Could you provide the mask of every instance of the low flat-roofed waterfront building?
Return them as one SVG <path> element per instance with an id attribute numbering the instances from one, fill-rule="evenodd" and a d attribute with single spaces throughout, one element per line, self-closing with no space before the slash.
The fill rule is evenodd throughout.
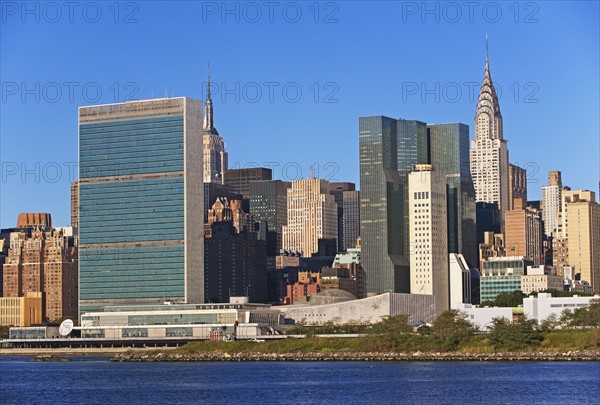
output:
<path id="1" fill-rule="evenodd" d="M 513 309 L 508 307 L 477 307 L 466 303 L 458 304 L 453 308 L 458 310 L 466 315 L 466 319 L 474 326 L 480 330 L 485 331 L 491 328 L 493 319 L 496 318 L 505 318 L 512 322 L 513 316 Z"/>
<path id="2" fill-rule="evenodd" d="M 538 322 L 542 322 L 552 316 L 560 317 L 563 311 L 567 309 L 573 310 L 589 306 L 593 300 L 600 301 L 600 295 L 582 297 L 575 295 L 572 297 L 554 297 L 549 293 L 539 293 L 537 297 L 528 297 L 523 300 L 523 305 L 525 316 L 529 319 L 533 319 Z"/>
<path id="3" fill-rule="evenodd" d="M 267 334 L 269 328 L 283 323 L 283 317 L 280 311 L 271 309 L 270 305 L 240 303 L 229 303 L 225 304 L 190 304 L 111 306 L 105 307 L 105 312 L 94 312 L 84 313 L 81 317 L 81 338 L 90 338 L 119 339 L 124 338 L 151 338 L 156 339 L 182 337 L 187 337 L 201 339 L 210 339 L 211 332 L 220 332 L 224 336 L 237 334 L 239 337 L 256 336 L 261 334 L 259 330 L 263 329 L 263 334 Z M 239 325 L 236 332 L 235 325 Z"/>
<path id="4" fill-rule="evenodd" d="M 386 293 L 362 299 L 351 299 L 350 294 L 343 291 L 349 297 L 345 300 L 337 299 L 334 303 L 319 305 L 313 305 L 312 303 L 326 301 L 324 300 L 312 300 L 307 304 L 277 307 L 284 313 L 286 318 L 296 322 L 303 321 L 311 325 L 321 325 L 329 321 L 341 324 L 348 323 L 377 323 L 386 317 L 404 314 L 410 315 L 410 324 L 417 325 L 433 322 L 436 317 L 434 295 L 418 294 Z M 328 294 L 336 290 L 327 290 Z"/>

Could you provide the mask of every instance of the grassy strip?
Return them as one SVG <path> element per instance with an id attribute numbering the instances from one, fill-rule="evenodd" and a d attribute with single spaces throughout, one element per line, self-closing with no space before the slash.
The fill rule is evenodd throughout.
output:
<path id="1" fill-rule="evenodd" d="M 498 353 L 504 350 L 494 349 L 487 334 L 479 334 L 470 336 L 459 344 L 454 350 L 443 350 L 431 336 L 424 336 L 416 334 L 405 334 L 394 343 L 385 337 L 377 335 L 354 338 L 328 338 L 312 337 L 304 339 L 291 338 L 261 342 L 244 341 L 226 342 L 193 342 L 174 350 L 169 350 L 169 353 L 183 354 L 208 353 L 294 353 L 325 353 L 346 352 L 350 353 L 367 352 L 418 352 L 479 353 Z M 600 350 L 600 329 L 565 329 L 549 331 L 544 334 L 544 339 L 539 345 L 535 345 L 519 350 L 519 352 L 549 352 L 587 350 Z M 148 352 L 157 353 L 161 350 Z"/>

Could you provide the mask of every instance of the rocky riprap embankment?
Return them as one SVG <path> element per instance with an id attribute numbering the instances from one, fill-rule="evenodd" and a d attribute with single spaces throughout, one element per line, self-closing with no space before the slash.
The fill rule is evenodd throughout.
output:
<path id="1" fill-rule="evenodd" d="M 36 362 L 69 362 L 73 360 L 69 358 L 50 355 L 39 355 L 34 357 L 31 361 Z"/>
<path id="2" fill-rule="evenodd" d="M 230 353 L 224 352 L 203 352 L 188 354 L 158 352 L 160 353 L 121 353 L 114 356 L 111 361 L 124 362 L 160 362 L 164 361 L 185 362 L 207 362 L 230 361 L 238 362 L 255 361 L 600 361 L 600 352 L 590 351 L 569 351 L 567 352 L 504 353 L 425 353 L 421 352 L 407 353 L 363 352 L 354 353 L 350 352 L 324 353 L 316 352 L 310 353 L 273 353 L 251 352 Z"/>

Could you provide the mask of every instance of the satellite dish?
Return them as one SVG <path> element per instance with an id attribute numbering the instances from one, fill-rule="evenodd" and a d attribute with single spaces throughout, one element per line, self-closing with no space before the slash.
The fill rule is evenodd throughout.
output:
<path id="1" fill-rule="evenodd" d="M 60 335 L 65 337 L 69 335 L 73 329 L 74 325 L 73 321 L 71 319 L 67 319 L 63 321 L 59 327 L 59 333 Z"/>

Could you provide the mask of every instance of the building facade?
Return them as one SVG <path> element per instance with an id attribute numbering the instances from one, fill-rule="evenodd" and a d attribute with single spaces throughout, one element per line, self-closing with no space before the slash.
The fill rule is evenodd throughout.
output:
<path id="1" fill-rule="evenodd" d="M 207 208 L 212 206 L 219 198 L 225 198 L 229 200 L 241 199 L 241 195 L 236 194 L 231 187 L 224 184 L 212 182 L 213 183 L 206 183 L 206 181 L 203 185 L 204 192 L 203 196 L 204 200 L 204 204 L 203 207 Z M 208 219 L 208 209 L 204 209 L 204 222 L 206 223 Z"/>
<path id="2" fill-rule="evenodd" d="M 254 181 L 268 180 L 272 180 L 272 170 L 268 168 L 247 168 L 243 169 L 230 169 L 225 171 L 225 184 L 230 186 L 235 193 L 241 195 L 244 199 L 248 199 L 250 195 L 250 183 Z"/>
<path id="3" fill-rule="evenodd" d="M 40 315 L 44 321 L 57 321 L 65 317 L 77 317 L 78 293 L 78 253 L 72 235 L 68 236 L 64 230 L 55 229 L 43 230 L 36 226 L 31 232 L 23 231 L 11 232 L 9 253 L 3 266 L 3 297 L 26 297 L 30 294 L 42 293 L 43 305 Z"/>
<path id="4" fill-rule="evenodd" d="M 267 222 L 269 230 L 277 231 L 277 249 L 283 248 L 283 228 L 287 223 L 287 194 L 288 190 L 291 186 L 291 182 L 286 182 L 279 180 L 263 180 L 250 183 L 250 213 L 257 222 L 263 221 Z"/>
<path id="5" fill-rule="evenodd" d="M 565 229 L 565 235 L 568 241 L 568 257 L 569 265 L 574 267 L 576 272 L 580 274 L 581 280 L 588 281 L 591 285 L 594 293 L 600 293 L 600 206 L 595 200 L 595 193 L 590 191 L 580 192 L 567 191 L 564 193 Z"/>
<path id="6" fill-rule="evenodd" d="M 566 309 L 573 310 L 577 308 L 584 308 L 588 306 L 594 301 L 600 300 L 600 296 L 598 295 L 591 297 L 580 297 L 576 296 L 570 297 L 552 297 L 550 293 L 541 293 L 534 297 L 528 297 L 523 299 L 523 305 L 525 316 L 529 319 L 533 319 L 538 322 L 542 322 L 552 316 L 559 318 Z"/>
<path id="7" fill-rule="evenodd" d="M 71 226 L 75 231 L 79 225 L 79 181 L 75 180 L 71 185 Z"/>
<path id="8" fill-rule="evenodd" d="M 337 250 L 341 252 L 349 248 L 355 247 L 357 237 L 359 236 L 359 193 L 355 189 L 355 184 L 347 182 L 332 182 L 330 185 L 330 193 L 333 195 L 338 208 L 338 245 Z"/>
<path id="9" fill-rule="evenodd" d="M 513 204 L 514 208 L 506 212 L 505 217 L 505 249 L 508 255 L 515 256 L 525 256 L 532 260 L 535 266 L 544 265 L 543 242 L 543 222 L 541 219 L 541 212 L 533 207 L 527 206 L 525 198 L 515 198 Z"/>
<path id="10" fill-rule="evenodd" d="M 452 309 L 457 309 L 462 303 L 472 303 L 472 297 L 471 270 L 463 256 L 461 254 L 451 253 L 449 255 L 449 285 L 450 307 Z"/>
<path id="11" fill-rule="evenodd" d="M 409 229 L 411 253 L 410 258 L 410 276 L 411 294 L 429 294 L 435 296 L 436 313 L 440 314 L 449 308 L 450 303 L 449 290 L 449 264 L 447 230 L 447 216 L 446 185 L 444 175 L 433 171 L 432 165 L 418 164 L 409 176 Z"/>
<path id="12" fill-rule="evenodd" d="M 514 209 L 514 198 L 523 198 L 527 202 L 527 174 L 526 169 L 520 167 L 514 164 L 509 164 L 509 202 L 510 206 L 509 209 Z"/>
<path id="13" fill-rule="evenodd" d="M 490 231 L 488 232 L 484 232 L 484 238 L 483 242 L 479 244 L 479 270 L 483 269 L 483 262 L 487 260 L 492 257 L 501 257 L 505 256 L 504 235 L 502 234 L 498 234 Z"/>
<path id="14" fill-rule="evenodd" d="M 343 202 L 343 217 L 342 224 L 343 230 L 342 234 L 343 242 L 343 250 L 349 250 L 357 247 L 357 243 L 360 233 L 360 192 L 356 190 L 354 191 L 344 191 L 342 196 Z"/>
<path id="15" fill-rule="evenodd" d="M 267 275 L 266 242 L 258 239 L 255 232 L 248 228 L 238 231 L 230 220 L 215 222 L 207 226 L 210 231 L 206 232 L 205 247 L 205 292 L 206 302 L 225 303 L 229 302 L 231 297 L 240 296 L 248 297 L 250 302 L 267 303 Z"/>
<path id="16" fill-rule="evenodd" d="M 428 163 L 427 125 L 423 122 L 389 118 L 383 116 L 359 117 L 360 196 L 360 229 L 362 256 L 362 265 L 367 275 L 367 287 L 369 292 L 380 293 L 387 292 L 410 293 L 410 259 L 408 181 L 408 176 L 416 163 Z"/>
<path id="17" fill-rule="evenodd" d="M 43 321 L 43 300 L 41 292 L 29 292 L 24 296 L 0 297 L 0 326 L 9 326 L 28 327 L 34 325 L 40 325 Z"/>
<path id="18" fill-rule="evenodd" d="M 17 223 L 17 228 L 31 228 L 36 227 L 45 228 L 49 229 L 52 228 L 52 221 L 50 213 L 19 213 Z"/>
<path id="19" fill-rule="evenodd" d="M 475 193 L 471 176 L 469 160 L 469 127 L 461 123 L 449 123 L 445 124 L 427 124 L 428 135 L 430 144 L 430 162 L 433 166 L 435 171 L 446 176 L 447 188 L 446 192 L 448 205 L 447 209 L 448 249 L 450 253 L 461 253 L 470 266 L 475 266 L 477 262 L 476 213 Z"/>
<path id="20" fill-rule="evenodd" d="M 79 108 L 79 175 L 80 311 L 100 311 L 107 305 L 154 304 L 166 301 L 196 303 L 204 302 L 203 216 L 202 105 L 200 101 L 182 97 L 166 99 L 155 99 Z"/>
<path id="21" fill-rule="evenodd" d="M 561 276 L 549 274 L 529 274 L 521 276 L 521 289 L 524 294 L 528 295 L 534 292 L 542 291 L 546 291 L 552 289 L 562 291 L 564 286 L 563 277 Z"/>
<path id="22" fill-rule="evenodd" d="M 489 67 L 489 61 L 486 48 L 486 60 L 484 78 L 478 99 L 475 120 L 475 139 L 471 141 L 470 159 L 471 173 L 475 189 L 476 201 L 497 203 L 502 217 L 504 213 L 510 208 L 509 193 L 509 160 L 507 142 L 503 137 L 503 122 L 496 90 L 493 84 Z"/>
<path id="23" fill-rule="evenodd" d="M 337 241 L 338 232 L 337 225 L 338 211 L 334 198 L 329 192 L 329 182 L 321 179 L 311 178 L 294 181 L 287 194 L 287 225 L 283 226 L 283 250 L 302 252 L 302 256 L 309 257 L 318 251 L 319 239 L 333 239 Z"/>
<path id="24" fill-rule="evenodd" d="M 512 256 L 501 257 L 491 258 L 483 263 L 482 274 L 480 281 L 481 295 L 481 302 L 493 300 L 501 293 L 509 293 L 522 288 L 521 277 L 526 274 L 527 266 L 532 266 L 533 262 L 526 257 Z"/>

